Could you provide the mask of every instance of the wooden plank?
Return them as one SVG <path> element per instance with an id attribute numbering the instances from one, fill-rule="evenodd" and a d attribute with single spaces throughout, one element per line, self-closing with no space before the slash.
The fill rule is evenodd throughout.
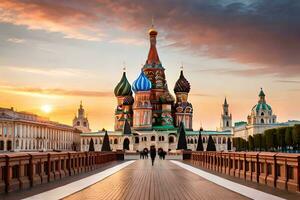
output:
<path id="1" fill-rule="evenodd" d="M 71 195 L 64 199 L 70 200 L 85 199 L 85 200 L 94 199 L 124 199 L 137 200 L 141 199 L 146 200 L 155 200 L 160 199 L 167 200 L 179 199 L 181 200 L 186 199 L 190 200 L 205 199 L 248 199 L 238 194 L 230 191 L 220 186 L 214 184 L 188 171 L 181 168 L 166 160 L 156 160 L 154 166 L 151 166 L 150 160 L 140 160 L 125 168 L 111 176 L 77 193 Z"/>

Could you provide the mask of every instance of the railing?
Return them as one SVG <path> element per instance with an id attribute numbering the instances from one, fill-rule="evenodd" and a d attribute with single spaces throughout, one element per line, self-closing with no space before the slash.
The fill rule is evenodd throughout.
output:
<path id="1" fill-rule="evenodd" d="M 123 152 L 53 152 L 49 153 L 22 153 L 0 154 L 0 193 L 9 192 L 33 187 L 36 185 L 42 184 L 61 179 L 68 176 L 94 170 L 111 161 L 120 160 L 124 160 L 124 156 Z"/>
<path id="2" fill-rule="evenodd" d="M 300 190 L 299 184 L 300 180 L 300 154 L 277 153 L 265 152 L 195 152 L 191 152 L 191 160 L 193 164 L 215 171 L 232 176 L 238 177 L 246 180 L 268 185 L 274 187 L 281 189 L 285 189 L 289 191 L 295 191 L 299 192 Z"/>

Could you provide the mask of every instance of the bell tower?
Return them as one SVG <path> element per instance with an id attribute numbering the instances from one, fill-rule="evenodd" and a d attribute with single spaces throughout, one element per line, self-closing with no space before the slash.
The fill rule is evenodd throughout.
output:
<path id="1" fill-rule="evenodd" d="M 82 131 L 83 133 L 90 132 L 91 132 L 91 129 L 89 127 L 89 122 L 85 114 L 85 110 L 83 109 L 82 100 L 80 103 L 80 107 L 79 107 L 77 115 L 76 114 L 73 120 L 73 127 L 78 129 Z"/>
<path id="2" fill-rule="evenodd" d="M 229 103 L 228 105 L 227 100 L 225 97 L 224 104 L 222 105 L 223 109 L 221 116 L 220 130 L 224 131 L 229 130 L 231 130 L 232 126 L 232 115 L 233 114 L 229 113 Z"/>

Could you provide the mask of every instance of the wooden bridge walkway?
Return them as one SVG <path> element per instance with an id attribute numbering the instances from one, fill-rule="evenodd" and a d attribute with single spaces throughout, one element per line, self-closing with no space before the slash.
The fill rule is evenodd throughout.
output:
<path id="1" fill-rule="evenodd" d="M 176 199 L 180 200 L 187 199 L 196 199 L 194 200 L 205 199 L 209 200 L 216 199 L 220 199 L 224 200 L 229 199 L 248 199 L 241 195 L 224 188 L 213 183 L 166 160 L 157 160 L 154 166 L 152 168 L 150 160 L 138 160 L 120 171 L 93 185 L 83 190 L 73 194 L 65 198 L 66 200 L 99 199 L 126 199 L 130 200 L 139 199 L 147 200 L 154 199 L 161 199 L 165 200 L 172 199 Z"/>

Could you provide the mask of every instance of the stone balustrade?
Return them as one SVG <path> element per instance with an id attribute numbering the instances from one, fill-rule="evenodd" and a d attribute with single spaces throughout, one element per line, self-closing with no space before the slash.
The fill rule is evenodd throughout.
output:
<path id="1" fill-rule="evenodd" d="M 267 152 L 205 152 L 191 152 L 191 159 L 192 163 L 201 167 L 205 168 L 225 174 L 247 180 L 286 190 L 296 192 L 300 192 L 299 181 L 300 183 L 300 154 L 279 153 Z"/>
<path id="2" fill-rule="evenodd" d="M 124 156 L 123 152 L 43 152 L 39 153 L 39 152 L 26 153 L 22 153 L 0 154 L 0 193 L 16 191 L 17 190 L 26 189 L 38 185 L 61 179 L 65 177 L 94 170 L 111 161 L 123 160 Z"/>

